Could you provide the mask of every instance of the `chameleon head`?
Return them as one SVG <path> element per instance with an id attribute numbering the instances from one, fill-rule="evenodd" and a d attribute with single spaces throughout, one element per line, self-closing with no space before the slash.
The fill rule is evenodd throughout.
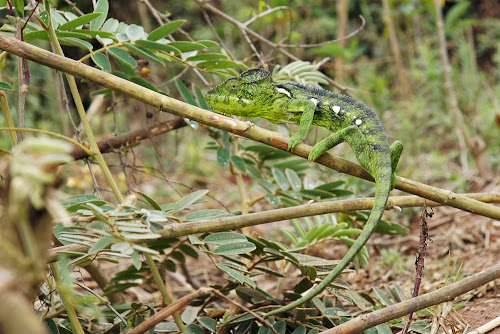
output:
<path id="1" fill-rule="evenodd" d="M 269 95 L 272 91 L 271 87 L 272 83 L 270 72 L 264 69 L 252 69 L 244 72 L 237 76 L 231 77 L 227 79 L 219 85 L 211 89 L 206 93 L 205 98 L 209 105 L 214 109 L 223 114 L 250 117 L 262 116 L 262 110 L 260 100 Z"/>

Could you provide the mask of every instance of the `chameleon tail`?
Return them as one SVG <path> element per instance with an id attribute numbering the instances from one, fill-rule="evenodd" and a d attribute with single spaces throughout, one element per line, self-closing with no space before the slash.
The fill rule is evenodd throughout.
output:
<path id="1" fill-rule="evenodd" d="M 374 206 L 367 221 L 363 230 L 344 257 L 324 279 L 306 295 L 283 307 L 269 312 L 263 315 L 264 318 L 285 312 L 301 305 L 310 300 L 327 288 L 340 274 L 349 264 L 364 246 L 375 230 L 377 224 L 383 215 L 390 190 L 391 182 L 391 167 L 378 169 L 374 177 L 377 181 L 376 185 Z"/>

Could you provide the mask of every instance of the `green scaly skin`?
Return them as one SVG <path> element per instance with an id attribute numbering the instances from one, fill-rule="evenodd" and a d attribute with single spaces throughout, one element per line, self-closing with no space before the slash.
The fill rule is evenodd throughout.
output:
<path id="1" fill-rule="evenodd" d="M 339 264 L 314 288 L 305 296 L 283 307 L 264 314 L 265 317 L 281 313 L 301 305 L 316 296 L 331 284 L 348 265 L 364 246 L 374 231 L 378 222 L 381 218 L 390 192 L 396 185 L 395 169 L 403 148 L 401 142 L 397 141 L 390 147 L 380 120 L 370 108 L 358 100 L 328 91 L 294 83 L 282 82 L 273 82 L 270 72 L 264 69 L 251 69 L 236 77 L 232 77 L 207 92 L 205 98 L 212 108 L 223 114 L 247 117 L 263 117 L 276 124 L 289 123 L 299 124 L 297 132 L 290 138 L 288 150 L 293 150 L 306 136 L 312 124 L 324 127 L 335 133 L 313 146 L 308 158 L 311 162 L 341 142 L 348 142 L 362 167 L 374 177 L 376 185 L 374 206 L 362 232 Z"/>

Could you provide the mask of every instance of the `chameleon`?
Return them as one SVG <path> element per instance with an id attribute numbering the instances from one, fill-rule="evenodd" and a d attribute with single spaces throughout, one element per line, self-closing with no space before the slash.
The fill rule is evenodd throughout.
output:
<path id="1" fill-rule="evenodd" d="M 396 187 L 395 170 L 404 147 L 400 141 L 395 141 L 390 147 L 381 120 L 367 105 L 353 98 L 326 90 L 291 82 L 277 82 L 273 80 L 269 71 L 259 68 L 248 70 L 237 76 L 230 77 L 219 85 L 212 88 L 205 95 L 206 102 L 216 111 L 222 114 L 246 117 L 262 117 L 275 124 L 280 133 L 286 123 L 298 124 L 297 131 L 289 139 L 288 150 L 292 151 L 307 135 L 312 125 L 328 128 L 333 133 L 313 146 L 308 157 L 308 161 L 314 161 L 321 155 L 342 142 L 347 142 L 352 149 L 360 165 L 373 176 L 376 182 L 374 206 L 361 233 L 343 258 L 323 280 L 305 295 L 283 307 L 264 314 L 265 317 L 288 311 L 305 303 L 320 293 L 330 285 L 349 264 L 364 246 L 373 233 L 383 214 L 390 191 Z"/>

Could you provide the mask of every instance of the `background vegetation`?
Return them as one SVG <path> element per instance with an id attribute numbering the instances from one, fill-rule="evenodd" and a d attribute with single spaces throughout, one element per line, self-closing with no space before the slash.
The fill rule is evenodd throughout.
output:
<path id="1" fill-rule="evenodd" d="M 6 307 L 0 310 L 0 326 L 10 318 L 15 325 L 3 325 L 12 332 L 86 333 L 154 332 L 319 333 L 366 311 L 378 309 L 409 298 L 411 291 L 413 252 L 418 244 L 404 234 L 418 234 L 409 223 L 418 221 L 418 208 L 386 213 L 378 229 L 381 242 L 363 251 L 354 262 L 355 272 L 336 281 L 330 292 L 295 313 L 266 321 L 249 316 L 278 300 L 296 298 L 330 270 L 362 228 L 368 212 L 341 207 L 326 214 L 267 225 L 258 225 L 281 219 L 264 216 L 251 229 L 244 227 L 240 233 L 216 231 L 217 219 L 237 219 L 238 215 L 284 207 L 291 209 L 307 203 L 372 196 L 373 184 L 352 176 L 343 175 L 283 151 L 166 113 L 86 80 L 75 81 L 35 62 L 19 63 L 15 55 L 5 52 L 0 54 L 0 96 L 3 114 L 0 137 L 2 247 L 0 265 L 14 277 L 0 287 L 5 294 Z M 490 1 L 383 0 L 235 1 L 41 1 L 30 20 L 26 21 L 37 1 L 0 1 L 1 33 L 11 36 L 27 21 L 23 36 L 25 41 L 90 65 L 176 99 L 207 109 L 203 95 L 209 87 L 248 68 L 265 67 L 272 71 L 275 79 L 301 81 L 352 96 L 368 104 L 381 118 L 390 142 L 399 139 L 405 146 L 397 175 L 458 193 L 498 193 L 500 164 L 500 66 L 500 5 Z M 422 312 L 412 330 L 430 333 L 430 313 Z M 453 243 L 447 238 L 431 259 L 445 261 Z M 403 318 L 376 327 L 378 333 L 402 328 Z M 4 129 L 15 126 L 52 132 L 51 138 L 28 130 L 14 134 Z M 440 210 L 437 219 L 451 217 L 445 224 L 457 224 L 456 211 Z M 53 140 L 53 134 L 82 143 L 78 149 Z M 333 153 L 356 161 L 348 145 L 341 145 Z M 325 129 L 315 129 L 306 140 L 310 145 L 327 134 Z M 497 235 L 493 219 L 481 220 L 485 230 Z M 10 297 L 27 301 L 24 309 L 13 310 Z M 163 307 L 173 299 L 186 297 L 176 310 Z M 441 277 L 462 278 L 456 266 L 451 274 L 441 270 Z M 266 121 L 252 119 L 257 125 L 273 129 Z M 96 152 L 97 142 L 105 157 L 87 155 Z M 351 38 L 330 42 L 358 30 Z M 36 327 L 40 317 L 49 329 Z M 44 271 L 48 256 L 51 270 Z"/>

